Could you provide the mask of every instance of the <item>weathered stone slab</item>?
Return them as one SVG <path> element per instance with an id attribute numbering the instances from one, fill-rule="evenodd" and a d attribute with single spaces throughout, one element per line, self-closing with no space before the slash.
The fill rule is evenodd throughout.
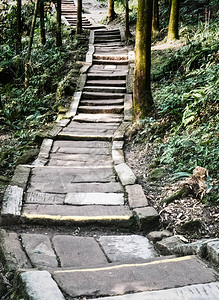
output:
<path id="1" fill-rule="evenodd" d="M 49 158 L 49 154 L 53 144 L 53 140 L 51 139 L 46 139 L 48 138 L 44 139 L 40 148 L 40 151 L 38 156 L 39 158 L 43 158 L 47 159 Z"/>
<path id="2" fill-rule="evenodd" d="M 173 235 L 170 231 L 166 230 L 162 230 L 160 231 L 153 231 L 148 234 L 147 237 L 149 240 L 154 242 L 162 240 L 164 238 L 165 238 L 169 237 Z"/>
<path id="3" fill-rule="evenodd" d="M 1 212 L 2 216 L 10 216 L 8 215 L 16 216 L 20 216 L 21 212 L 23 195 L 23 189 L 17 186 L 13 186 L 9 185 L 6 190 L 3 199 L 2 206 L 2 210 Z"/>
<path id="4" fill-rule="evenodd" d="M 32 166 L 36 167 L 36 166 L 40 167 L 38 166 L 45 166 L 47 164 L 48 160 L 49 159 L 43 158 L 37 158 L 33 161 Z"/>
<path id="5" fill-rule="evenodd" d="M 66 114 L 66 118 L 74 117 L 76 114 L 78 107 L 82 94 L 82 92 L 75 92 L 73 98 L 73 100 L 70 106 L 69 110 Z"/>
<path id="6" fill-rule="evenodd" d="M 113 136 L 113 140 L 123 140 L 124 138 L 125 133 L 127 129 L 130 124 L 127 122 L 123 122 L 118 128 L 115 132 Z"/>
<path id="7" fill-rule="evenodd" d="M 211 282 L 216 281 L 215 276 L 215 272 L 195 257 L 191 256 L 186 257 L 172 258 L 152 261 L 143 263 L 116 265 L 111 264 L 110 266 L 101 268 L 84 269 L 77 269 L 57 270 L 53 272 L 53 276 L 61 289 L 71 297 L 88 296 L 96 296 L 119 295 L 127 293 L 165 289 L 177 287 L 181 287 L 187 285 Z"/>
<path id="8" fill-rule="evenodd" d="M 58 267 L 58 263 L 53 249 L 52 248 L 51 243 L 49 237 L 42 234 L 21 234 L 22 242 L 27 254 L 31 261 L 34 267 L 42 268 L 51 267 Z"/>
<path id="9" fill-rule="evenodd" d="M 55 141 L 53 147 L 52 152 L 56 152 L 60 147 L 60 149 L 65 148 L 80 148 L 78 149 L 85 148 L 109 148 L 110 146 L 110 142 L 102 141 Z"/>
<path id="10" fill-rule="evenodd" d="M 52 158 L 47 165 L 50 166 L 54 166 L 71 167 L 90 168 L 109 168 L 113 167 L 113 163 L 112 159 L 103 161 L 91 160 L 85 161 L 87 160 L 82 161 L 72 160 L 54 159 Z"/>
<path id="11" fill-rule="evenodd" d="M 149 292 L 145 292 L 132 294 L 128 294 L 121 296 L 110 297 L 98 298 L 98 300 L 214 300 L 212 299 L 217 300 L 219 299 L 219 283 L 217 282 L 210 282 L 212 283 L 199 284 L 195 285 L 191 285 L 178 288 L 163 290 Z"/>
<path id="12" fill-rule="evenodd" d="M 97 170 L 90 168 L 91 169 L 73 168 L 69 167 L 69 168 L 46 167 L 43 168 L 39 167 L 32 170 L 32 174 L 30 183 L 41 183 L 45 185 L 49 185 L 49 186 L 53 185 L 54 189 L 58 185 L 66 186 L 70 184 L 86 182 L 110 182 L 115 181 L 115 176 L 111 168 L 98 168 Z"/>
<path id="13" fill-rule="evenodd" d="M 124 194 L 110 193 L 68 193 L 66 196 L 64 203 L 66 204 L 73 205 L 124 205 Z"/>
<path id="14" fill-rule="evenodd" d="M 158 225 L 159 216 L 156 210 L 152 207 L 148 206 L 149 207 L 138 208 L 134 209 L 134 212 L 136 216 L 137 223 L 140 229 L 143 229 L 148 230 L 148 229 L 157 227 Z"/>
<path id="15" fill-rule="evenodd" d="M 126 225 L 130 225 L 132 221 L 132 212 L 124 206 L 103 206 L 99 205 L 85 206 L 80 206 L 58 205 L 46 205 L 26 204 L 24 207 L 22 216 L 26 219 L 33 220 L 48 220 L 59 221 L 82 222 L 87 222 L 85 223 L 94 222 L 100 222 L 106 223 L 111 222 L 115 223 L 120 222 Z"/>
<path id="16" fill-rule="evenodd" d="M 56 252 L 60 260 L 62 267 L 85 267 L 96 266 L 107 263 L 107 260 L 103 252 L 94 238 L 90 237 L 76 237 L 64 235 L 54 236 L 52 240 Z"/>
<path id="17" fill-rule="evenodd" d="M 37 192 L 33 192 L 27 193 L 25 195 L 25 203 L 46 204 L 62 204 L 64 203 L 65 195 L 60 194 L 44 193 L 39 192 L 35 191 Z"/>
<path id="18" fill-rule="evenodd" d="M 148 206 L 148 202 L 146 198 L 143 190 L 141 185 L 134 184 L 136 185 L 127 185 L 125 189 L 128 194 L 128 200 L 130 208 L 135 208 Z"/>
<path id="19" fill-rule="evenodd" d="M 117 123 L 122 121 L 122 116 L 119 114 L 85 114 L 81 113 L 77 115 L 74 118 L 75 121 L 86 122 L 93 122 L 102 123 L 106 123 L 110 122 L 110 123 L 114 122 Z"/>
<path id="20" fill-rule="evenodd" d="M 70 118 L 64 118 L 60 120 L 59 119 L 58 126 L 65 127 L 70 123 Z"/>
<path id="21" fill-rule="evenodd" d="M 96 154 L 77 154 L 55 153 L 56 154 L 51 154 L 51 159 L 55 159 L 71 161 L 80 161 L 91 162 L 96 163 L 96 162 L 100 163 L 101 162 L 110 160 L 111 157 L 108 155 L 103 155 L 105 154 L 100 155 Z"/>
<path id="22" fill-rule="evenodd" d="M 171 236 L 171 237 L 166 238 L 161 241 L 156 242 L 156 248 L 164 255 L 174 254 L 174 247 L 178 245 L 182 244 L 182 242 L 179 237 L 175 236 Z"/>
<path id="23" fill-rule="evenodd" d="M 125 186 L 126 185 L 131 185 L 135 183 L 136 181 L 136 177 L 131 169 L 126 163 L 121 163 L 123 164 L 116 165 L 115 168 L 116 171 L 122 184 Z"/>
<path id="24" fill-rule="evenodd" d="M 30 173 L 30 168 L 22 165 L 18 165 L 16 168 L 10 184 L 12 186 L 17 186 L 25 190 L 26 188 Z"/>
<path id="25" fill-rule="evenodd" d="M 8 232 L 2 229 L 0 229 L 0 248 L 1 260 L 4 261 L 6 269 L 10 271 L 15 270 L 21 268 L 31 268 L 31 265 L 28 259 L 28 258 L 23 250 L 19 239 L 17 234 L 12 232 Z"/>
<path id="26" fill-rule="evenodd" d="M 124 101 L 124 121 L 132 121 L 132 116 L 133 118 L 132 113 L 132 94 L 126 94 Z"/>
<path id="27" fill-rule="evenodd" d="M 83 148 L 59 147 L 54 147 L 53 152 L 54 153 L 71 154 L 78 154 L 85 155 L 83 154 L 96 155 L 110 155 L 111 153 L 110 149 L 108 148 Z"/>
<path id="28" fill-rule="evenodd" d="M 113 148 L 112 153 L 112 157 L 115 165 L 121 164 L 125 162 L 123 150 L 114 150 Z"/>
<path id="29" fill-rule="evenodd" d="M 28 192 L 35 192 L 36 190 L 41 192 L 50 193 L 69 193 L 73 192 L 84 193 L 90 193 L 94 192 L 101 193 L 112 193 L 110 192 L 116 193 L 123 192 L 123 188 L 119 182 L 111 182 L 107 183 L 72 183 L 64 186 L 60 184 L 55 186 L 46 184 L 38 183 L 32 183 L 28 190 Z"/>
<path id="30" fill-rule="evenodd" d="M 25 293 L 27 294 L 28 298 L 28 299 L 35 300 L 65 300 L 65 299 L 58 286 L 54 280 L 52 278 L 50 273 L 46 271 L 26 271 L 28 272 L 21 273 L 20 276 L 22 281 L 25 286 Z"/>
<path id="31" fill-rule="evenodd" d="M 102 248 L 111 262 L 127 262 L 134 263 L 137 261 L 141 261 L 146 259 L 150 259 L 158 256 L 152 245 L 151 245 L 146 237 L 136 235 L 132 235 L 126 236 L 123 235 L 119 236 L 101 236 L 98 240 Z"/>
<path id="32" fill-rule="evenodd" d="M 115 150 L 122 150 L 124 145 L 124 141 L 113 141 L 112 149 Z"/>
<path id="33" fill-rule="evenodd" d="M 211 241 L 207 243 L 207 248 L 208 256 L 209 260 L 217 264 L 218 267 L 219 265 L 219 239 L 216 241 Z"/>

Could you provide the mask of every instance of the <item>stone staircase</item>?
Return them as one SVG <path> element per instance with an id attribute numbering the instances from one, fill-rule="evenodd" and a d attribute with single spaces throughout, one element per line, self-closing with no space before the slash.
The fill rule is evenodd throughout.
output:
<path id="1" fill-rule="evenodd" d="M 23 165 L 18 167 L 3 200 L 2 217 L 1 223 L 6 227 L 0 230 L 0 251 L 2 260 L 9 271 L 18 273 L 28 299 L 37 300 L 89 299 L 122 300 L 164 299 L 173 300 L 219 300 L 219 285 L 217 281 L 217 273 L 195 255 L 181 257 L 171 256 L 162 257 L 144 235 L 152 227 L 158 224 L 158 214 L 148 203 L 141 186 L 136 183 L 136 177 L 126 163 L 123 153 L 124 134 L 132 119 L 126 106 L 130 107 L 130 98 L 127 93 L 127 77 L 129 70 L 129 56 L 127 47 L 122 43 L 119 30 L 101 30 L 93 31 L 93 43 L 90 47 L 91 60 L 85 72 L 81 76 L 84 83 L 80 91 L 76 92 L 69 113 L 69 118 L 61 120 L 54 130 L 52 135 L 43 141 L 38 158 L 32 165 Z M 14 231 L 9 228 L 12 222 L 18 224 Z"/>

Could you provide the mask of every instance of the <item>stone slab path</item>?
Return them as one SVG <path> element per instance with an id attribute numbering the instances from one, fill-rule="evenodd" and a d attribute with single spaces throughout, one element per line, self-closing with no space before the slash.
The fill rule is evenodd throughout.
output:
<path id="1" fill-rule="evenodd" d="M 142 299 L 203 299 L 208 300 L 219 299 L 217 273 L 194 255 L 181 257 L 169 256 L 161 257 L 146 237 L 142 235 L 143 230 L 148 232 L 158 225 L 159 216 L 154 208 L 150 207 L 141 186 L 137 184 L 135 175 L 126 163 L 123 151 L 124 143 L 124 134 L 131 121 L 132 97 L 127 83 L 132 73 L 132 55 L 121 39 L 120 29 L 100 29 L 91 31 L 89 48 L 85 65 L 82 69 L 80 88 L 74 95 L 72 104 L 66 118 L 60 121 L 43 141 L 38 157 L 32 165 L 21 165 L 17 167 L 13 178 L 5 193 L 1 214 L 1 226 L 6 228 L 0 230 L 0 256 L 7 270 L 18 274 L 26 295 L 26 299 L 40 300 L 81 299 L 97 298 L 109 300 Z M 66 0 L 63 4 L 63 15 L 75 11 L 72 2 Z M 18 224 L 15 231 L 9 229 L 11 223 Z M 82 227 L 86 229 L 86 234 L 80 233 Z M 91 229 L 96 228 L 95 234 Z"/>

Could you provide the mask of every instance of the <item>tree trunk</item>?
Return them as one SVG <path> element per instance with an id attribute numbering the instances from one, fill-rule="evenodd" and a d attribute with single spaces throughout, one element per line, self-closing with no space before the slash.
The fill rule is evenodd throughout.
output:
<path id="1" fill-rule="evenodd" d="M 114 20 L 115 18 L 114 2 L 114 0 L 108 0 L 108 11 L 107 18 L 108 22 L 110 22 Z"/>
<path id="2" fill-rule="evenodd" d="M 171 5 L 171 9 L 169 22 L 168 31 L 168 35 L 167 39 L 168 41 L 176 39 L 179 39 L 178 27 L 179 15 L 179 1 L 181 0 L 172 0 Z"/>
<path id="3" fill-rule="evenodd" d="M 58 47 L 62 46 L 61 28 L 61 0 L 57 0 L 57 5 L 56 9 L 57 13 L 57 23 L 56 38 L 56 46 Z"/>
<path id="4" fill-rule="evenodd" d="M 21 12 L 22 0 L 17 0 L 17 40 L 16 49 L 17 53 L 20 51 L 21 47 L 21 32 L 22 28 L 21 21 Z"/>
<path id="5" fill-rule="evenodd" d="M 41 0 L 40 3 L 40 19 L 41 35 L 41 41 L 42 45 L 45 45 L 46 43 L 46 38 L 45 27 L 44 12 L 44 0 Z"/>
<path id="6" fill-rule="evenodd" d="M 77 25 L 76 32 L 77 34 L 81 34 L 82 32 L 82 0 L 77 0 Z"/>
<path id="7" fill-rule="evenodd" d="M 153 0 L 153 9 L 152 24 L 152 32 L 153 36 L 156 36 L 158 34 L 159 30 L 159 7 L 158 0 Z"/>
<path id="8" fill-rule="evenodd" d="M 36 21 L 38 9 L 40 0 L 35 0 L 35 4 L 34 13 L 33 15 L 31 28 L 29 41 L 27 53 L 25 68 L 25 87 L 27 87 L 29 82 L 29 66 L 31 54 L 32 46 L 33 42 L 34 32 Z"/>
<path id="9" fill-rule="evenodd" d="M 129 38 L 131 34 L 130 35 L 129 24 L 129 0 L 126 0 L 126 19 L 125 30 L 125 34 L 126 40 L 127 42 Z"/>
<path id="10" fill-rule="evenodd" d="M 153 110 L 153 100 L 151 92 L 150 76 L 151 64 L 151 42 L 152 20 L 152 14 L 153 0 L 138 0 L 138 9 L 136 31 L 135 58 L 134 84 L 133 96 L 134 100 L 134 121 L 140 121 L 138 120 L 144 118 Z"/>

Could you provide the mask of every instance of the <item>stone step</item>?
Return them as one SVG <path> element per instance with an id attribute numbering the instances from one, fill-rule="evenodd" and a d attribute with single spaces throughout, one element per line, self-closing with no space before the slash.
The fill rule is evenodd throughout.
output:
<path id="1" fill-rule="evenodd" d="M 110 100 L 112 99 L 107 99 L 101 100 L 95 99 L 93 100 L 84 100 L 80 101 L 80 105 L 85 106 L 94 106 L 98 105 L 96 106 L 113 105 L 123 105 L 124 103 L 124 99 L 116 99 Z"/>
<path id="2" fill-rule="evenodd" d="M 104 46 L 105 47 L 109 47 L 109 48 L 113 47 L 117 47 L 117 48 L 121 47 L 121 50 L 123 45 L 120 39 L 119 41 L 118 41 L 111 41 L 109 42 L 105 41 Z M 95 43 L 95 47 L 103 47 L 103 43 L 99 43 L 99 45 L 96 41 Z"/>
<path id="3" fill-rule="evenodd" d="M 106 51 L 107 55 L 105 53 L 99 54 L 95 54 L 93 55 L 93 59 L 104 60 L 127 60 L 128 58 L 128 57 L 127 53 L 121 54 L 120 55 L 107 52 Z"/>
<path id="4" fill-rule="evenodd" d="M 122 87 L 126 87 L 126 82 L 125 80 L 113 79 L 115 80 L 109 79 L 108 80 L 106 76 L 105 79 L 106 80 L 98 80 L 100 79 L 92 80 L 87 80 L 86 85 L 91 86 L 108 86 L 119 87 L 117 86 Z M 90 76 L 89 77 L 90 79 Z"/>
<path id="5" fill-rule="evenodd" d="M 78 297 L 82 296 L 89 297 L 93 297 L 121 295 L 128 293 L 132 293 L 174 288 L 194 284 L 200 284 L 217 281 L 215 277 L 216 273 L 205 265 L 201 260 L 194 256 L 186 256 L 177 258 L 173 257 L 159 258 L 152 259 L 146 262 L 131 264 L 112 264 L 107 266 L 87 268 L 71 268 L 57 269 L 52 272 L 52 276 L 62 291 L 70 297 Z M 163 297 L 157 299 L 161 300 Z M 139 299 L 134 297 L 133 299 Z"/>
<path id="6" fill-rule="evenodd" d="M 125 295 L 121 296 L 110 297 L 98 298 L 100 300 L 214 300 L 219 300 L 219 282 L 213 282 L 209 283 L 199 284 L 190 285 L 178 288 L 175 288 L 164 290 L 155 291 L 138 293 Z"/>
<path id="7" fill-rule="evenodd" d="M 96 42 L 104 40 L 102 41 L 108 41 L 108 42 L 112 40 L 117 40 L 115 39 L 121 40 L 120 35 L 121 34 L 108 34 L 106 35 L 102 35 L 96 36 L 95 34 L 94 41 Z"/>
<path id="8" fill-rule="evenodd" d="M 114 30 L 98 30 L 94 32 L 95 36 L 100 35 L 115 34 L 120 34 L 120 30 L 116 29 L 112 29 Z"/>
<path id="9" fill-rule="evenodd" d="M 113 38 L 115 39 L 110 39 L 110 41 L 109 40 L 109 39 L 104 40 L 106 39 L 95 39 L 94 44 L 105 44 L 105 43 L 110 45 L 112 45 L 108 43 L 111 42 L 109 43 L 115 43 L 113 44 L 121 42 L 121 39 L 119 38 Z"/>
<path id="10" fill-rule="evenodd" d="M 131 211 L 127 207 L 116 205 L 118 206 L 90 205 L 84 205 L 80 206 L 74 205 L 51 205 L 29 204 L 25 204 L 23 208 L 22 216 L 21 217 L 23 222 L 28 222 L 36 224 L 40 223 L 41 224 L 45 222 L 45 224 L 67 224 L 77 226 L 85 224 L 90 224 L 113 225 L 128 227 L 133 224 L 133 216 Z"/>
<path id="11" fill-rule="evenodd" d="M 118 128 L 119 124 L 111 123 L 96 123 L 98 124 L 92 123 L 83 123 L 72 121 L 71 121 L 66 128 L 63 128 L 62 132 L 69 131 L 73 131 L 77 130 L 82 131 L 89 131 L 87 132 L 102 130 L 100 131 L 109 130 L 115 130 Z"/>
<path id="12" fill-rule="evenodd" d="M 27 192 L 31 193 L 35 192 L 48 193 L 50 194 L 57 193 L 61 195 L 74 192 L 83 193 L 90 192 L 90 193 L 94 192 L 101 193 L 118 193 L 123 192 L 123 188 L 119 182 L 100 183 L 96 182 L 86 183 L 74 183 L 62 185 L 61 183 L 56 184 L 55 189 L 53 189 L 53 185 L 40 184 L 32 182 L 31 187 L 30 185 Z M 70 168 L 68 167 L 62 167 L 68 169 Z M 99 168 L 96 168 L 97 173 Z M 92 166 L 93 168 L 94 170 L 94 166 Z"/>
<path id="13" fill-rule="evenodd" d="M 100 93 L 98 92 L 105 93 L 125 93 L 126 91 L 126 87 L 120 87 L 104 86 L 88 86 L 86 85 L 83 90 L 83 91 L 88 92 L 95 92 Z"/>
<path id="14" fill-rule="evenodd" d="M 124 106 L 122 105 L 117 105 L 112 106 L 79 106 L 78 111 L 80 113 L 98 113 L 96 114 L 103 113 L 116 113 L 120 114 L 124 109 Z"/>
<path id="15" fill-rule="evenodd" d="M 91 99 L 89 100 L 94 99 L 119 99 L 124 98 L 124 94 L 122 93 L 115 93 L 99 92 L 90 92 L 86 91 L 88 92 L 83 92 L 82 97 L 83 101 L 85 99 Z"/>
<path id="16" fill-rule="evenodd" d="M 102 80 L 106 81 L 111 80 L 116 81 L 120 80 L 118 81 L 122 81 L 124 80 L 125 82 L 126 77 L 126 73 L 119 72 L 112 74 L 110 73 L 106 74 L 102 73 L 104 74 L 99 74 L 88 72 L 87 77 L 88 80 L 98 80 L 96 81 Z"/>
<path id="17" fill-rule="evenodd" d="M 82 161 L 76 160 L 71 160 L 55 159 L 51 158 L 49 161 L 48 166 L 53 166 L 68 167 L 72 167 L 89 168 L 93 167 L 98 168 L 109 168 L 113 167 L 113 163 L 112 159 L 102 160 L 97 161 L 96 159 L 92 161 L 93 160 L 80 160 Z"/>
<path id="18" fill-rule="evenodd" d="M 99 64 L 104 65 L 106 64 L 109 65 L 107 64 L 112 65 L 126 65 L 130 62 L 127 59 L 121 60 L 104 59 L 103 59 L 93 59 L 93 64 Z"/>
<path id="19" fill-rule="evenodd" d="M 116 122 L 114 123 L 122 122 L 123 118 L 123 116 L 122 115 L 114 114 L 86 114 L 80 113 L 74 117 L 74 121 L 82 122 L 86 122 L 90 123 L 91 122 L 97 123 L 101 123 Z"/>

